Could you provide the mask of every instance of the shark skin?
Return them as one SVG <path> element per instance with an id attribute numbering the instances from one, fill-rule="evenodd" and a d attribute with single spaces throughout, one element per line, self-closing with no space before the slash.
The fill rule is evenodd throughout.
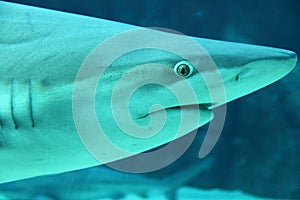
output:
<path id="1" fill-rule="evenodd" d="M 80 66 L 92 50 L 99 44 L 115 34 L 138 28 L 136 26 L 95 18 L 4 2 L 0 1 L 0 154 L 0 183 L 23 179 L 38 176 L 65 172 L 104 164 L 95 159 L 84 146 L 77 133 L 72 111 L 72 97 L 75 79 Z M 213 117 L 212 109 L 216 107 L 251 93 L 276 81 L 288 74 L 296 66 L 297 58 L 295 53 L 287 50 L 191 37 L 205 49 L 214 61 L 223 81 L 216 81 L 212 87 L 218 88 L 223 84 L 226 96 L 226 100 L 212 102 L 204 81 L 197 74 L 186 78 L 194 89 L 197 101 L 181 104 L 163 88 L 154 87 L 143 87 L 133 97 L 130 112 L 136 123 L 145 124 L 149 123 L 149 108 L 154 104 L 163 104 L 170 120 L 164 129 L 167 136 L 159 136 L 149 140 L 136 141 L 129 137 L 121 138 L 118 134 L 124 133 L 112 125 L 112 116 L 105 116 L 112 111 L 106 104 L 110 103 L 112 85 L 127 71 L 138 65 L 155 61 L 173 68 L 183 58 L 165 53 L 155 51 L 151 53 L 142 51 L 134 52 L 112 64 L 112 70 L 104 74 L 100 86 L 96 92 L 96 98 L 100 97 L 95 106 L 97 114 L 108 132 L 110 139 L 121 143 L 137 154 L 159 146 L 177 138 L 171 133 L 177 130 L 172 124 L 178 124 L 182 108 L 192 112 L 188 105 L 199 105 L 201 118 L 197 124 L 187 125 L 183 132 L 179 136 L 185 135 L 211 121 Z M 175 87 L 182 81 L 179 77 L 177 81 L 169 81 L 168 85 Z M 144 77 L 139 74 L 129 85 L 139 81 L 143 81 Z M 155 68 L 152 73 L 160 75 L 164 69 Z M 142 68 L 141 73 L 149 73 L 149 68 Z M 123 85 L 122 91 L 126 91 L 127 84 Z M 88 80 L 82 80 L 88 87 Z M 204 70 L 200 73 L 212 73 Z M 117 156 L 113 160 L 123 159 Z M 135 142 L 142 142 L 136 146 Z"/>

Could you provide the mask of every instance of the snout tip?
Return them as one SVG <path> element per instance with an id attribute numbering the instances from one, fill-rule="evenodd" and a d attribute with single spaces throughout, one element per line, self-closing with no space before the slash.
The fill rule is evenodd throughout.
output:
<path id="1" fill-rule="evenodd" d="M 282 55 L 283 53 L 282 58 L 283 59 L 286 61 L 286 65 L 290 67 L 289 68 L 292 70 L 296 65 L 298 60 L 297 54 L 295 52 L 288 50 L 283 50 Z"/>

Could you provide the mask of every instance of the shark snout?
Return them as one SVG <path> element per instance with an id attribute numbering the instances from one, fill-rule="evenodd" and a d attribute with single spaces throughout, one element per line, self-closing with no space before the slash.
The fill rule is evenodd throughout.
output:
<path id="1" fill-rule="evenodd" d="M 297 60 L 297 56 L 295 52 L 278 48 L 268 47 L 255 45 L 221 41 L 198 38 L 194 39 L 205 49 L 216 65 L 217 71 L 221 76 L 221 80 L 216 87 L 224 87 L 226 98 L 225 102 L 217 102 L 217 105 L 221 105 L 251 93 L 268 85 L 282 78 L 290 72 L 296 66 Z"/>
<path id="2" fill-rule="evenodd" d="M 276 49 L 279 55 L 277 56 L 283 59 L 288 59 L 295 60 L 296 63 L 297 59 L 297 54 L 295 52 L 288 50 L 280 49 Z"/>
<path id="3" fill-rule="evenodd" d="M 288 71 L 288 69 L 292 70 L 296 65 L 297 61 L 297 55 L 295 52 L 288 50 L 276 48 L 264 47 L 266 51 L 270 51 L 268 53 L 264 58 L 262 53 L 262 57 L 259 59 L 273 60 L 277 60 L 278 62 L 283 61 L 287 61 L 285 64 L 281 63 L 282 64 L 281 67 L 287 69 Z"/>
<path id="4" fill-rule="evenodd" d="M 225 68 L 221 67 L 220 72 L 222 76 L 224 83 L 226 94 L 227 102 L 231 101 L 251 93 L 275 82 L 282 78 L 292 71 L 296 65 L 297 61 L 297 55 L 292 51 L 274 48 L 266 47 L 255 46 L 249 45 L 249 49 L 248 53 L 243 52 L 236 57 L 239 57 L 239 62 L 235 62 L 235 65 L 231 66 L 224 64 Z"/>

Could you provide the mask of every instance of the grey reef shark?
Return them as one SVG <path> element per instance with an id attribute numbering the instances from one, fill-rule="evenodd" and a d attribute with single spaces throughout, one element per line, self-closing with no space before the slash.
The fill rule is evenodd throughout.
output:
<path id="1" fill-rule="evenodd" d="M 74 199 L 78 200 L 95 199 L 126 199 L 127 194 L 132 194 L 144 197 L 145 198 L 156 198 L 160 196 L 166 197 L 162 199 L 175 199 L 179 188 L 200 173 L 208 170 L 214 160 L 209 159 L 204 162 L 197 162 L 183 168 L 177 172 L 158 179 L 149 177 L 139 174 L 133 174 L 125 173 L 103 166 L 92 167 L 92 168 L 57 174 L 58 175 L 48 175 L 31 178 L 24 180 L 16 181 L 3 184 L 0 185 L 0 199 L 2 194 L 8 199 L 28 199 L 67 200 Z"/>
<path id="2" fill-rule="evenodd" d="M 54 174 L 91 167 L 122 159 L 130 155 L 138 154 L 160 146 L 185 135 L 210 122 L 214 117 L 213 109 L 258 90 L 284 77 L 296 66 L 297 56 L 291 51 L 275 48 L 213 40 L 195 37 L 189 37 L 166 31 L 150 29 L 112 21 L 17 4 L 0 1 L 0 179 L 0 183 L 8 182 L 37 176 Z M 91 127 L 90 112 L 91 103 L 98 121 L 106 137 L 115 145 L 131 154 L 119 154 L 111 150 L 107 144 L 92 138 L 85 140 L 84 135 L 96 130 Z M 164 125 L 159 134 L 149 137 L 139 130 L 157 129 L 151 123 Z M 90 142 L 91 148 L 100 149 L 103 160 L 96 158 L 86 146 Z M 87 73 L 79 74 L 86 65 L 97 66 L 95 72 L 86 67 Z M 110 56 L 127 51 L 110 62 Z M 200 45 L 202 51 L 195 51 L 194 44 Z M 88 91 L 94 90 L 94 96 L 90 99 Z M 181 116 L 188 118 L 185 123 L 181 123 Z M 193 123 L 195 113 L 201 117 Z M 133 129 L 134 135 L 124 134 Z M 214 91 L 224 93 L 218 97 Z M 128 115 L 132 124 L 127 124 Z M 209 65 L 216 66 L 209 69 Z M 187 40 L 192 41 L 191 46 Z M 137 86 L 136 90 L 130 91 Z M 95 87 L 90 86 L 97 83 Z"/>

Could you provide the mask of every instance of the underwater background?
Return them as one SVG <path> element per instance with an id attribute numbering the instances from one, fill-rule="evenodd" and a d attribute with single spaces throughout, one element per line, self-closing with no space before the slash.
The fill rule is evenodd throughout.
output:
<path id="1" fill-rule="evenodd" d="M 200 128 L 196 139 L 188 151 L 179 159 L 169 166 L 159 171 L 145 174 L 128 174 L 101 167 L 54 176 L 31 179 L 14 183 L 0 185 L 0 200 L 2 190 L 13 190 L 17 193 L 21 191 L 36 193 L 36 199 L 56 199 L 54 194 L 61 194 L 60 198 L 71 199 L 98 199 L 97 192 L 102 189 L 101 198 L 106 196 L 110 199 L 123 199 L 127 194 L 128 199 L 146 198 L 145 193 L 157 189 L 166 193 L 166 198 L 174 198 L 173 190 L 185 186 L 206 190 L 216 189 L 230 191 L 241 191 L 257 197 L 273 199 L 300 199 L 300 70 L 299 65 L 285 78 L 261 90 L 227 104 L 227 116 L 224 129 L 217 144 L 209 155 L 203 159 L 198 159 L 198 153 L 206 127 Z M 100 1 L 58 0 L 45 1 L 37 0 L 17 0 L 9 2 L 15 2 L 86 15 L 147 27 L 162 27 L 176 30 L 185 34 L 201 37 L 270 46 L 293 50 L 299 55 L 300 51 L 300 2 L 296 0 L 190 0 L 181 1 L 165 0 L 138 1 L 138 0 L 114 1 L 104 0 Z M 216 193 L 216 197 L 222 199 L 220 193 Z M 195 199 L 191 196 L 186 199 Z"/>

